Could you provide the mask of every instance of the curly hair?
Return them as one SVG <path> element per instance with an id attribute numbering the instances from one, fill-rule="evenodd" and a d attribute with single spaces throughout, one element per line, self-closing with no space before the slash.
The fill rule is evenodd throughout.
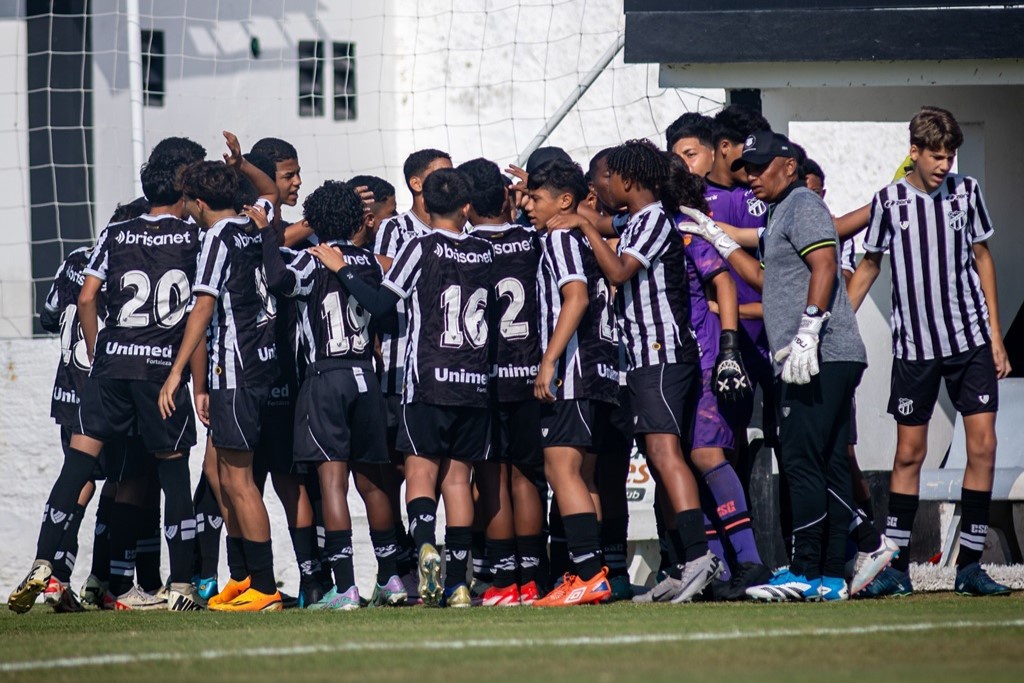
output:
<path id="1" fill-rule="evenodd" d="M 739 105 L 730 105 L 721 110 L 713 119 L 713 142 L 717 145 L 721 140 L 726 139 L 735 144 L 742 144 L 751 133 L 759 131 L 771 131 L 770 123 L 760 114 L 752 109 Z"/>
<path id="2" fill-rule="evenodd" d="M 163 139 L 153 147 L 147 163 L 161 163 L 176 167 L 191 164 L 195 162 L 204 160 L 206 156 L 206 148 L 186 137 L 169 137 Z"/>
<path id="3" fill-rule="evenodd" d="M 705 196 L 706 186 L 703 178 L 690 172 L 685 162 L 674 153 L 665 153 L 669 171 L 662 188 L 662 202 L 668 215 L 674 215 L 678 213 L 678 207 L 683 206 L 694 208 L 706 214 L 710 212 Z"/>
<path id="4" fill-rule="evenodd" d="M 612 150 L 607 157 L 607 164 L 609 171 L 635 183 L 655 193 L 659 193 L 669 171 L 668 160 L 664 153 L 646 138 L 639 140 L 630 140 Z"/>
<path id="5" fill-rule="evenodd" d="M 181 191 L 187 197 L 203 200 L 212 210 L 217 211 L 233 208 L 239 192 L 240 182 L 240 175 L 235 169 L 220 162 L 210 161 L 200 161 L 190 165 L 183 170 L 180 177 Z M 157 201 L 151 199 L 155 206 Z"/>
<path id="6" fill-rule="evenodd" d="M 143 165 L 140 175 L 143 193 L 152 206 L 168 206 L 174 204 L 181 198 L 182 190 L 178 176 L 180 164 L 176 162 L 168 162 L 161 159 Z"/>
<path id="7" fill-rule="evenodd" d="M 144 197 L 139 197 L 125 204 L 118 204 L 108 223 L 116 223 L 134 219 L 150 211 L 150 202 Z"/>
<path id="8" fill-rule="evenodd" d="M 363 205 L 353 186 L 342 181 L 328 180 L 306 197 L 303 203 L 303 215 L 321 242 L 336 240 L 349 240 L 361 228 L 364 212 Z"/>

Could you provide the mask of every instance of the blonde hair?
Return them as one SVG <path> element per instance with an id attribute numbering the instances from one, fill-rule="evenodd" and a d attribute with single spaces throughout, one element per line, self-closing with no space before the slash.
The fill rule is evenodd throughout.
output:
<path id="1" fill-rule="evenodd" d="M 942 150 L 954 152 L 963 144 L 963 133 L 952 113 L 942 108 L 931 106 L 923 106 L 909 123 L 910 140 L 911 144 L 921 149 L 926 149 L 935 151 Z"/>

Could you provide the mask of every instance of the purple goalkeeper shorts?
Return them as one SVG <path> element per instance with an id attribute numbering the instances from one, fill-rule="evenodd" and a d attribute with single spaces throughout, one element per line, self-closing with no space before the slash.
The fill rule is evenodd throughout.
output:
<path id="1" fill-rule="evenodd" d="M 719 409 L 718 400 L 712 393 L 713 369 L 702 369 L 702 389 L 698 404 L 698 408 L 694 426 L 693 449 L 704 448 L 721 448 L 725 450 L 731 450 L 734 446 L 734 438 L 732 429 Z"/>

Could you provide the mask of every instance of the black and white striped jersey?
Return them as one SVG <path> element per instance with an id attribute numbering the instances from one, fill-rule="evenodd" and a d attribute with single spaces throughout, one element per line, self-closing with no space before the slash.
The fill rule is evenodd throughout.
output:
<path id="1" fill-rule="evenodd" d="M 339 359 L 372 362 L 374 348 L 370 314 L 347 292 L 336 275 L 326 268 L 318 259 L 308 252 L 282 249 L 287 269 L 294 277 L 293 289 L 285 294 L 296 299 L 298 314 L 298 327 L 306 360 L 310 364 L 327 359 Z M 341 251 L 348 265 L 361 278 L 375 287 L 380 287 L 383 277 L 383 271 L 371 252 L 346 241 L 339 240 L 328 243 Z"/>
<path id="2" fill-rule="evenodd" d="M 538 274 L 538 291 L 541 327 L 541 348 L 546 350 L 554 331 L 562 306 L 561 288 L 572 281 L 587 284 L 589 305 L 578 327 L 556 365 L 552 392 L 558 400 L 591 399 L 617 404 L 619 381 L 618 335 L 609 286 L 585 237 L 577 230 L 558 230 L 540 234 L 541 256 Z"/>
<path id="3" fill-rule="evenodd" d="M 854 239 L 851 237 L 841 241 L 839 258 L 841 270 L 853 273 L 856 269 L 856 265 Z"/>
<path id="4" fill-rule="evenodd" d="M 658 201 L 645 207 L 632 216 L 621 234 L 617 249 L 620 255 L 628 255 L 638 260 L 643 266 L 630 280 L 618 288 L 616 299 L 617 319 L 631 369 L 666 363 L 698 362 L 699 351 L 691 329 L 690 316 L 690 297 L 683 240 Z"/>
<path id="5" fill-rule="evenodd" d="M 539 314 L 537 291 L 537 277 L 539 254 L 536 231 L 531 227 L 510 224 L 475 226 L 471 235 L 486 240 L 491 244 L 494 254 L 495 302 L 489 322 L 491 331 L 492 377 L 495 396 L 498 401 L 520 401 L 533 399 L 533 384 L 539 368 L 540 352 L 538 328 Z"/>
<path id="6" fill-rule="evenodd" d="M 194 292 L 214 296 L 217 302 L 210 325 L 209 342 L 209 386 L 210 390 L 229 389 L 251 386 L 271 386 L 279 374 L 276 338 L 276 300 L 269 290 L 262 260 L 262 236 L 258 228 L 245 216 L 221 219 L 203 233 Z"/>
<path id="7" fill-rule="evenodd" d="M 989 313 L 976 266 L 973 245 L 989 239 L 994 231 L 977 180 L 967 176 L 951 173 L 934 192 L 928 194 L 902 179 L 880 190 L 873 198 L 870 223 L 864 238 L 864 249 L 869 252 L 889 251 L 892 277 L 891 299 L 892 303 L 891 321 L 894 355 L 904 360 L 919 361 L 953 356 L 990 342 Z"/>
<path id="8" fill-rule="evenodd" d="M 488 308 L 492 306 L 495 281 L 493 249 L 487 241 L 464 233 L 431 230 L 430 234 L 407 241 L 398 253 L 382 284 L 407 301 L 408 343 L 405 360 L 404 403 L 423 402 L 437 405 L 483 407 L 488 404 L 489 360 L 489 339 Z"/>
<path id="9" fill-rule="evenodd" d="M 44 304 L 44 316 L 56 323 L 58 327 L 43 326 L 49 331 L 58 332 L 60 336 L 61 356 L 55 376 L 51 401 L 51 416 L 58 425 L 72 425 L 77 419 L 81 392 L 90 370 L 90 364 L 81 328 L 77 302 L 84 280 L 84 271 L 92 252 L 92 247 L 82 247 L 71 252 L 59 267 Z M 100 318 L 105 317 L 102 294 L 97 300 L 97 311 Z"/>
<path id="10" fill-rule="evenodd" d="M 106 320 L 98 336 L 91 375 L 99 377 L 163 382 L 179 350 L 184 332 L 186 312 L 190 302 L 200 244 L 199 227 L 167 214 L 154 216 L 148 215 L 110 225 L 101 233 L 84 273 L 106 282 Z"/>
<path id="11" fill-rule="evenodd" d="M 398 395 L 402 393 L 404 365 L 406 355 L 408 334 L 405 301 L 400 301 L 397 306 L 398 330 L 396 334 L 381 334 L 381 354 L 383 359 L 384 371 L 381 384 L 384 395 Z M 387 221 L 377 232 L 373 250 L 375 254 L 394 259 L 404 244 L 415 237 L 427 235 L 432 229 L 424 223 L 410 210 Z"/>

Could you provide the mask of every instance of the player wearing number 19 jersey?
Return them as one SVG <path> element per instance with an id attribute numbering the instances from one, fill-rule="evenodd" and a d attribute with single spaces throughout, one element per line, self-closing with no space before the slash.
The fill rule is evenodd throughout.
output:
<path id="1" fill-rule="evenodd" d="M 353 244 L 364 224 L 363 206 L 352 185 L 330 180 L 304 200 L 304 218 L 315 231 L 319 244 L 310 251 L 296 252 L 271 248 L 276 240 L 268 235 L 263 254 L 270 285 L 275 292 L 297 300 L 300 335 L 307 362 L 305 376 L 297 398 L 294 461 L 316 465 L 324 509 L 325 540 L 324 555 L 334 575 L 334 587 L 309 609 L 358 609 L 361 600 L 354 579 L 351 519 L 348 512 L 347 485 L 350 469 L 366 506 L 371 538 L 378 561 L 377 581 L 372 602 L 377 605 L 401 605 L 408 596 L 397 574 L 397 543 L 391 508 L 382 489 L 380 465 L 389 461 L 385 438 L 386 421 L 384 399 L 372 366 L 373 334 L 370 316 L 346 290 L 334 272 L 345 261 L 349 270 L 375 288 L 381 284 L 382 272 L 372 253 Z"/>
<path id="2" fill-rule="evenodd" d="M 407 300 L 409 341 L 406 357 L 406 375 L 397 446 L 406 453 L 407 507 L 412 536 L 419 550 L 420 595 L 426 605 L 439 605 L 443 591 L 447 606 L 468 607 L 471 601 L 465 579 L 471 543 L 473 507 L 469 481 L 471 463 L 486 459 L 490 449 L 488 398 L 489 363 L 487 311 L 494 287 L 493 250 L 488 242 L 463 233 L 470 196 L 466 181 L 453 169 L 438 169 L 427 178 L 422 190 L 433 228 L 429 234 L 409 241 L 398 253 L 379 291 L 344 268 L 343 282 L 356 299 L 374 315 L 387 312 L 401 299 Z M 438 483 L 444 499 L 447 519 L 446 539 L 447 577 L 444 591 L 440 583 L 440 558 L 435 547 L 436 489 Z"/>
<path id="3" fill-rule="evenodd" d="M 156 404 L 158 392 L 182 339 L 186 307 L 190 299 L 199 244 L 197 227 L 181 221 L 182 207 L 181 192 L 175 186 L 176 167 L 152 163 L 141 170 L 143 189 L 152 206 L 150 214 L 106 227 L 87 266 L 78 307 L 87 344 L 95 340 L 95 355 L 90 377 L 84 388 L 78 419 L 65 462 L 51 492 L 41 526 L 34 568 L 11 596 L 8 605 L 13 611 L 27 611 L 52 572 L 52 563 L 77 497 L 94 470 L 96 459 L 105 441 L 125 436 L 136 422 L 146 448 L 159 457 L 158 474 L 166 499 L 164 523 L 170 554 L 172 596 L 189 594 L 195 520 L 190 496 L 188 463 L 183 456 L 195 442 L 195 424 L 186 389 L 180 389 L 183 408 L 172 420 L 162 421 Z M 96 297 L 105 282 L 106 325 L 96 338 Z"/>

